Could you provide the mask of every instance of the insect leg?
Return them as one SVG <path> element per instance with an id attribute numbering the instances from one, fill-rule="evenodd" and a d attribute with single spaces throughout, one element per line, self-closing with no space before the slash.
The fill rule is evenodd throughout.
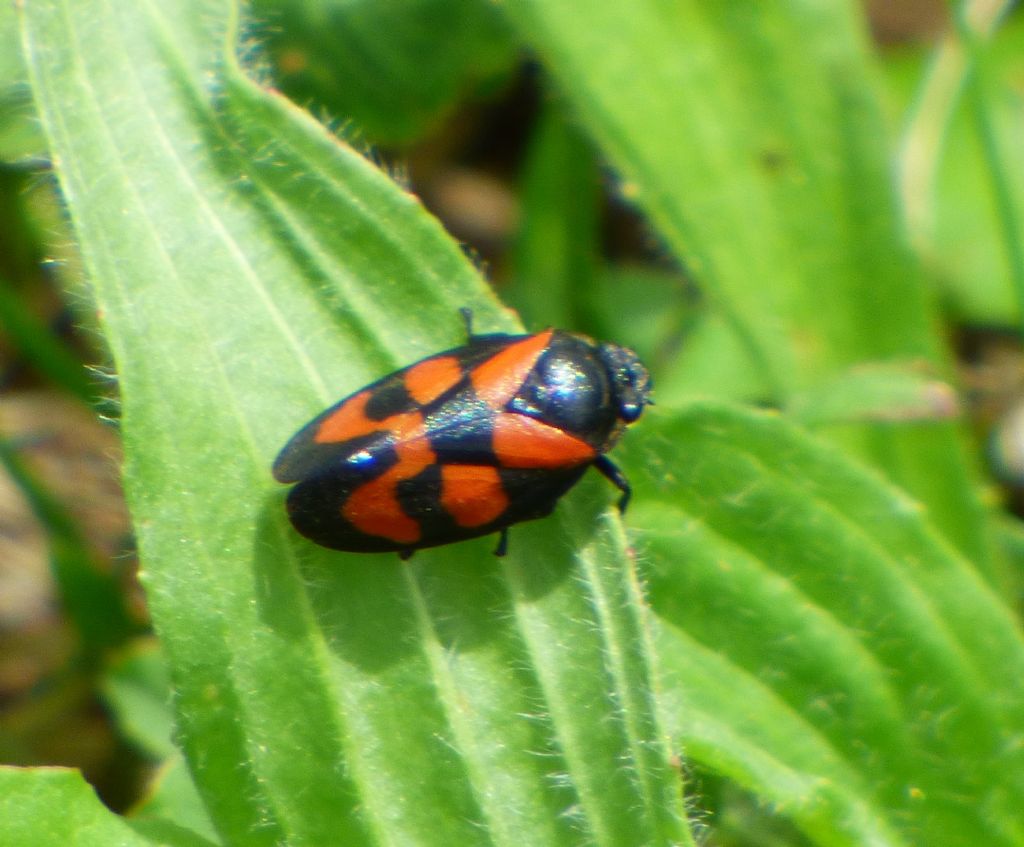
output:
<path id="1" fill-rule="evenodd" d="M 406 561 L 414 555 L 415 551 L 414 549 L 406 549 L 398 552 L 399 560 Z"/>
<path id="2" fill-rule="evenodd" d="M 618 503 L 619 513 L 624 513 L 631 498 L 632 490 L 628 480 L 620 469 L 604 455 L 599 455 L 594 462 L 594 467 L 621 491 L 621 496 Z"/>
<path id="3" fill-rule="evenodd" d="M 464 323 L 468 341 L 472 341 L 474 335 L 472 327 L 473 315 L 473 311 L 468 307 L 461 307 L 459 311 Z"/>
<path id="4" fill-rule="evenodd" d="M 503 557 L 506 555 L 508 548 L 508 527 L 500 529 L 500 535 L 498 544 L 493 554 L 498 557 Z"/>

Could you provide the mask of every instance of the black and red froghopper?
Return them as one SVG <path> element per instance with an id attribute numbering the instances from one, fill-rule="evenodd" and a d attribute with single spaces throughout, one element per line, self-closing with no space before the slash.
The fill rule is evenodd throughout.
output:
<path id="1" fill-rule="evenodd" d="M 323 547 L 352 552 L 397 552 L 406 558 L 415 550 L 501 532 L 497 555 L 505 554 L 509 525 L 550 515 L 560 497 L 593 465 L 623 492 L 618 505 L 624 511 L 631 492 L 623 473 L 604 455 L 650 402 L 650 375 L 631 350 L 560 330 L 548 329 L 531 335 L 469 334 L 468 344 L 430 356 L 380 379 L 324 411 L 293 436 L 274 461 L 273 474 L 280 483 L 296 483 L 287 498 L 288 515 L 297 531 Z"/>

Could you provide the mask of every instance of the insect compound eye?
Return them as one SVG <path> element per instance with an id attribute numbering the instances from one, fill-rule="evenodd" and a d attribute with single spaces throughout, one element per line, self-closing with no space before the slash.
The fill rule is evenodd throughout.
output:
<path id="1" fill-rule="evenodd" d="M 554 344 L 541 358 L 511 403 L 512 410 L 536 418 L 568 432 L 577 433 L 603 432 L 615 420 L 609 416 L 608 402 L 610 391 L 607 373 L 601 362 L 593 354 L 593 349 L 572 337 L 565 337 Z"/>
<path id="2" fill-rule="evenodd" d="M 645 405 L 650 403 L 651 380 L 647 370 L 633 351 L 628 349 L 609 344 L 601 344 L 598 350 L 598 355 L 604 364 L 611 379 L 612 391 L 617 408 L 619 417 L 626 423 L 631 423 L 639 417 Z"/>

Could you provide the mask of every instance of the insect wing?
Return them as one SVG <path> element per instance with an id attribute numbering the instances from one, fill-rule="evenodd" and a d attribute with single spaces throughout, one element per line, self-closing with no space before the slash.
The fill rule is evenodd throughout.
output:
<path id="1" fill-rule="evenodd" d="M 315 475 L 345 459 L 347 455 L 366 449 L 375 441 L 380 441 L 380 431 L 367 416 L 367 405 L 372 392 L 396 379 L 398 375 L 394 374 L 343 399 L 309 422 L 292 437 L 278 455 L 271 470 L 276 480 L 285 483 L 297 482 Z"/>
<path id="2" fill-rule="evenodd" d="M 401 415 L 417 412 L 465 379 L 465 360 L 474 365 L 491 355 L 495 349 L 505 345 L 504 336 L 485 336 L 477 343 L 439 353 L 386 376 L 334 404 L 307 424 L 294 435 L 277 456 L 272 469 L 275 479 L 284 483 L 296 482 L 318 474 L 344 460 L 349 454 L 372 449 L 374 444 L 387 440 L 381 436 L 395 430 Z"/>
<path id="3" fill-rule="evenodd" d="M 415 518 L 422 529 L 422 538 L 418 546 L 430 546 L 487 534 L 521 521 L 543 517 L 551 513 L 560 497 L 575 483 L 586 470 L 586 465 L 562 471 L 508 469 L 485 465 L 439 464 L 430 470 L 430 479 L 399 490 L 399 498 L 406 513 Z"/>

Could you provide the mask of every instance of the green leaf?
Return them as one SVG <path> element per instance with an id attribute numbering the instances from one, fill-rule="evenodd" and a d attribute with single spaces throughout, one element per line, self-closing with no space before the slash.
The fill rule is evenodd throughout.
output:
<path id="1" fill-rule="evenodd" d="M 23 82 L 25 77 L 25 72 L 20 53 L 17 48 L 18 38 L 18 23 L 13 4 L 6 4 L 0 7 L 0 44 L 4 47 L 0 51 L 0 92 L 4 92 L 8 88 Z"/>
<path id="2" fill-rule="evenodd" d="M 892 182 L 887 135 L 862 22 L 853 3 L 756 2 L 708 3 L 697 0 L 593 4 L 584 15 L 572 0 L 513 0 L 504 6 L 624 181 L 624 194 L 637 202 L 707 296 L 720 321 L 731 329 L 755 374 L 733 367 L 718 369 L 718 375 L 765 387 L 756 399 L 784 407 L 795 392 L 820 384 L 864 362 L 923 359 L 939 372 L 948 367 L 919 272 L 905 247 Z M 953 427 L 930 424 L 917 428 L 851 427 L 836 435 L 848 449 L 870 460 L 928 505 L 937 524 L 978 565 L 994 573 L 988 532 L 967 459 Z M 683 358 L 670 378 L 673 396 L 680 395 L 690 371 Z M 691 371 L 706 385 L 714 373 L 706 359 Z M 715 392 L 736 396 L 736 385 L 719 381 Z M 695 353 L 707 357 L 708 347 L 697 344 Z"/>
<path id="3" fill-rule="evenodd" d="M 40 153 L 43 143 L 32 106 L 26 79 L 26 72 L 18 45 L 18 22 L 14 4 L 2 3 L 0 7 L 0 163 L 14 162 Z M 8 251 L 18 247 L 18 238 L 12 237 L 5 245 Z M 11 177 L 0 170 L 0 176 L 7 182 Z M 5 221 L 5 226 L 10 226 L 10 221 Z"/>
<path id="4" fill-rule="evenodd" d="M 910 230 L 933 274 L 948 307 L 968 321 L 1012 326 L 1021 323 L 1021 304 L 1013 286 L 1005 228 L 1001 224 L 993 187 L 970 97 L 963 97 L 966 74 L 971 72 L 962 44 L 950 36 L 938 46 L 931 61 L 917 51 L 904 51 L 887 59 L 886 70 L 896 99 L 912 113 L 903 150 L 902 175 Z M 983 83 L 985 118 L 1003 162 L 1003 187 L 1018 208 L 1024 207 L 1021 154 L 1018 143 L 1024 122 L 1018 79 L 1024 68 L 1021 49 L 1024 44 L 1024 22 L 1010 16 L 985 46 Z M 988 28 L 995 26 L 1000 17 L 998 8 L 976 5 Z"/>
<path id="5" fill-rule="evenodd" d="M 219 843 L 217 833 L 206 812 L 205 807 L 182 755 L 176 751 L 163 762 L 147 787 L 145 797 L 129 811 L 129 821 L 138 831 L 157 832 L 168 827 L 184 828 L 214 843 Z"/>
<path id="6" fill-rule="evenodd" d="M 614 338 L 617 342 L 635 351 L 654 374 L 660 404 L 668 398 L 662 391 L 664 374 L 705 316 L 704 303 L 680 273 L 652 268 L 644 265 L 624 264 L 606 266 L 593 278 L 587 304 L 588 318 L 584 328 L 595 338 Z"/>
<path id="7" fill-rule="evenodd" d="M 762 402 L 771 395 L 769 388 L 727 322 L 720 313 L 708 308 L 705 303 L 677 352 L 658 373 L 655 385 L 658 402 L 673 405 L 687 402 L 695 396 L 711 396 L 747 402 L 752 398 Z"/>
<path id="8" fill-rule="evenodd" d="M 546 326 L 579 327 L 581 320 L 580 295 L 589 291 L 597 268 L 600 189 L 599 173 L 590 144 L 554 107 L 548 107 L 538 122 L 524 168 L 521 221 L 513 253 L 514 277 L 501 293 L 515 307 L 528 327 L 538 329 Z"/>
<path id="9" fill-rule="evenodd" d="M 649 641 L 629 557 L 603 481 L 595 480 L 560 508 L 557 518 L 514 530 L 510 557 L 497 563 L 488 540 L 420 554 L 408 565 L 391 556 L 343 555 L 315 548 L 291 532 L 269 464 L 290 434 L 321 408 L 393 367 L 462 341 L 459 306 L 473 306 L 480 330 L 515 328 L 457 246 L 411 196 L 293 105 L 246 79 L 231 57 L 233 5 L 183 0 L 158 5 L 120 0 L 97 7 L 66 0 L 25 8 L 23 39 L 37 102 L 119 374 L 126 456 L 125 485 L 134 518 L 152 616 L 171 669 L 179 737 L 216 829 L 227 844 L 571 844 L 690 843 L 677 771 L 656 714 L 648 665 Z"/>
<path id="10" fill-rule="evenodd" d="M 171 847 L 204 847 L 208 842 L 183 830 L 168 827 L 152 837 L 137 832 L 127 823 L 105 808 L 78 772 L 59 768 L 17 768 L 0 766 L 0 843 L 14 847 L 145 847 L 149 845 L 167 845 Z"/>
<path id="11" fill-rule="evenodd" d="M 820 844 L 1021 845 L 1024 841 L 1018 808 L 1024 785 L 1024 751 L 1017 742 L 1024 730 L 1024 640 L 1013 614 L 929 525 L 919 504 L 778 417 L 712 404 L 696 404 L 680 412 L 654 411 L 620 449 L 637 491 L 630 519 L 637 529 L 651 604 L 661 623 L 657 635 L 665 703 L 675 735 L 691 758 L 730 777 L 779 807 Z M 665 462 L 675 446 L 679 461 Z"/>
<path id="12" fill-rule="evenodd" d="M 151 638 L 137 640 L 119 656 L 113 658 L 106 669 L 102 683 L 104 697 L 114 714 L 123 735 L 133 741 L 143 751 L 157 759 L 162 759 L 174 754 L 176 749 L 172 744 L 173 718 L 170 705 L 171 691 L 169 674 L 157 643 Z"/>
<path id="13" fill-rule="evenodd" d="M 172 742 L 174 720 L 171 703 L 172 693 L 169 671 L 154 638 L 139 639 L 110 664 L 103 680 L 103 694 L 122 734 L 161 764 L 147 784 L 144 796 L 130 810 L 129 817 L 133 825 L 155 832 L 166 825 L 183 827 L 212 841 L 217 841 L 217 835 L 183 757 Z"/>
<path id="14" fill-rule="evenodd" d="M 954 387 L 938 379 L 918 362 L 879 362 L 862 364 L 821 385 L 813 387 L 794 396 L 788 411 L 803 424 L 813 426 L 869 420 L 894 423 L 925 420 L 938 421 L 956 417 L 959 413 L 959 403 Z"/>
<path id="15" fill-rule="evenodd" d="M 377 143 L 406 143 L 433 129 L 460 96 L 509 74 L 516 58 L 515 45 L 500 14 L 490 4 L 467 0 L 258 0 L 251 7 L 270 56 L 274 57 L 283 90 L 297 102 L 313 106 L 349 123 Z"/>

